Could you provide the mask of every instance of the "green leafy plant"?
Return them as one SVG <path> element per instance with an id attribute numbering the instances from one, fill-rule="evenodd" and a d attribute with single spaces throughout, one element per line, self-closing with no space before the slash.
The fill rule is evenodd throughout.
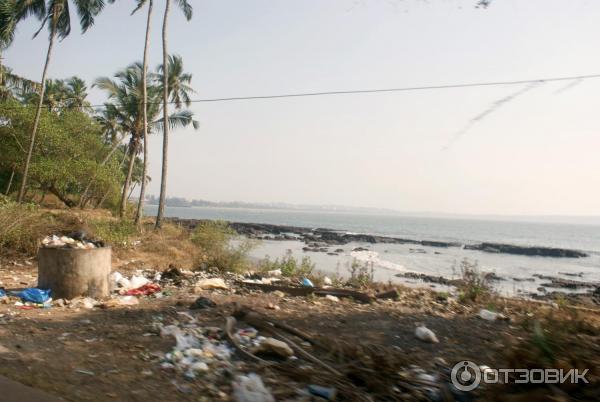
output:
<path id="1" fill-rule="evenodd" d="M 464 302 L 472 302 L 479 301 L 491 294 L 491 286 L 486 275 L 482 273 L 479 269 L 477 261 L 472 262 L 465 257 L 458 266 L 455 264 L 453 267 L 453 272 L 459 271 L 460 277 L 458 288 L 459 294 L 459 301 Z"/>
<path id="2" fill-rule="evenodd" d="M 231 228 L 227 222 L 221 221 L 206 221 L 200 223 L 193 231 L 191 237 L 191 241 L 201 249 L 201 264 L 210 267 L 215 267 L 222 271 L 240 272 L 247 269 L 249 265 L 248 255 L 256 243 L 248 239 L 240 238 L 236 232 Z"/>
<path id="3" fill-rule="evenodd" d="M 305 256 L 299 261 L 295 258 L 289 249 L 281 259 L 278 258 L 273 261 L 268 257 L 267 257 L 259 262 L 259 270 L 264 271 L 268 271 L 280 269 L 283 276 L 290 277 L 312 277 L 315 265 L 308 256 Z"/>
<path id="4" fill-rule="evenodd" d="M 347 282 L 348 285 L 356 287 L 365 287 L 373 283 L 374 279 L 374 266 L 373 262 L 360 262 L 354 259 L 348 268 L 350 276 Z"/>

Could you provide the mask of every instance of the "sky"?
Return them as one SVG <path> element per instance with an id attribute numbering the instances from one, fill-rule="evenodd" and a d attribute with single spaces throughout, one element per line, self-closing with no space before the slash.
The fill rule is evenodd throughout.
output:
<path id="1" fill-rule="evenodd" d="M 600 120 L 599 116 L 600 78 L 573 83 L 563 82 L 534 85 L 479 87 L 407 92 L 205 103 L 191 106 L 201 128 L 176 130 L 170 137 L 168 195 L 215 201 L 279 202 L 302 204 L 329 204 L 457 214 L 534 215 L 600 215 Z M 600 2 L 589 0 L 495 0 L 488 9 L 475 9 L 476 0 L 237 0 L 191 0 L 195 17 L 187 23 L 178 9 L 172 9 L 169 31 L 169 52 L 182 55 L 185 69 L 193 75 L 194 98 L 214 98 L 304 92 L 388 88 L 532 79 L 600 73 Z M 130 16 L 134 1 L 118 1 L 97 18 L 96 25 L 82 36 L 77 29 L 56 47 L 48 75 L 56 79 L 77 75 L 91 82 L 99 76 L 109 76 L 142 56 L 146 17 L 143 12 Z M 38 24 L 31 20 L 20 24 L 15 42 L 5 53 L 3 62 L 25 77 L 40 80 L 47 43 L 47 34 L 31 40 Z M 154 135 L 150 140 L 150 195 L 159 193 L 162 136 Z M 164 1 L 156 0 L 152 30 L 151 65 L 155 66 L 162 60 L 161 27 Z M 91 88 L 89 100 L 94 104 L 106 101 L 103 92 Z"/>

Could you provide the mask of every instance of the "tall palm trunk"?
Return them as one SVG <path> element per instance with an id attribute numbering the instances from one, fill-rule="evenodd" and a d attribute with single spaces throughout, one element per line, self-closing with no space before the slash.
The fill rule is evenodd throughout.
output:
<path id="1" fill-rule="evenodd" d="M 22 177 L 20 190 L 18 196 L 18 203 L 22 202 L 24 197 L 27 184 L 28 174 L 32 155 L 35 143 L 35 139 L 37 132 L 41 115 L 46 83 L 47 72 L 51 57 L 51 55 L 56 36 L 56 31 L 57 17 L 53 17 L 51 23 L 51 29 L 49 42 L 46 59 L 42 76 L 40 94 L 32 131 L 30 138 L 30 142 Z M 58 16 L 58 13 L 54 14 Z"/>
<path id="2" fill-rule="evenodd" d="M 137 226 L 140 223 L 143 213 L 144 202 L 147 180 L 148 150 L 148 140 L 147 142 L 148 132 L 147 105 L 147 77 L 148 51 L 150 40 L 151 16 L 152 15 L 153 1 L 150 0 L 148 6 L 148 10 L 146 32 L 143 58 L 142 85 L 143 107 L 143 169 L 141 186 L 137 209 L 134 221 Z"/>
<path id="3" fill-rule="evenodd" d="M 133 134 L 132 140 L 130 143 L 130 156 L 127 174 L 125 180 L 122 194 L 120 202 L 119 215 L 122 219 L 124 216 L 129 192 L 129 188 L 131 181 L 136 154 L 137 148 L 137 141 L 136 134 Z"/>
<path id="4" fill-rule="evenodd" d="M 169 90 L 168 85 L 168 61 L 167 38 L 168 16 L 170 9 L 171 0 L 166 0 L 162 31 L 163 53 L 163 84 L 164 88 L 163 95 L 163 147 L 160 196 L 158 209 L 155 226 L 157 228 L 161 227 L 164 213 L 167 179 L 168 155 L 168 138 L 169 134 L 168 101 Z"/>

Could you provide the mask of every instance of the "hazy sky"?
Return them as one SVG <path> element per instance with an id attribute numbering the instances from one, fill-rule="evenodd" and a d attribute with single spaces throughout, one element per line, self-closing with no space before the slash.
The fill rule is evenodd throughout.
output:
<path id="1" fill-rule="evenodd" d="M 453 213 L 600 215 L 600 79 L 590 79 L 561 92 L 568 83 L 550 83 L 526 89 L 526 85 L 459 89 L 196 104 L 192 107 L 202 128 L 174 131 L 170 144 L 169 195 L 212 200 L 333 204 Z M 193 0 L 194 18 L 187 24 L 178 10 L 173 11 L 170 29 L 170 52 L 182 54 L 186 70 L 193 73 L 198 98 L 410 86 L 538 78 L 600 73 L 600 0 L 496 0 L 488 10 L 474 9 L 475 0 L 363 0 Z M 56 47 L 49 76 L 60 79 L 76 74 L 89 81 L 113 72 L 142 57 L 145 15 L 128 16 L 135 2 L 122 0 L 102 13 L 93 29 L 81 37 L 78 30 Z M 45 34 L 30 40 L 37 26 L 33 21 L 21 25 L 15 42 L 5 55 L 5 62 L 17 72 L 34 79 L 40 78 L 47 43 Z M 153 136 L 150 145 L 150 193 L 159 194 L 161 136 Z M 161 61 L 160 28 L 164 1 L 156 0 L 151 64 Z M 515 93 L 521 94 L 472 126 L 444 149 L 468 122 L 498 101 Z M 91 102 L 100 104 L 104 99 L 102 92 L 91 90 Z"/>

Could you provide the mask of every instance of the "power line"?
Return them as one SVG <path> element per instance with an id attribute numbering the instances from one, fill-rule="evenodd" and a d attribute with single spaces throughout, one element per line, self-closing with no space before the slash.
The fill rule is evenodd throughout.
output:
<path id="1" fill-rule="evenodd" d="M 588 74 L 590 75 L 569 76 L 506 81 L 479 82 L 471 83 L 465 83 L 438 85 L 417 86 L 393 88 L 329 91 L 280 94 L 229 97 L 213 98 L 208 98 L 191 100 L 191 103 L 225 102 L 232 101 L 263 100 L 269 99 L 290 98 L 339 95 L 349 95 L 379 93 L 404 92 L 430 90 L 450 89 L 476 87 L 514 85 L 534 83 L 542 83 L 573 80 L 582 81 L 588 79 L 600 78 L 600 74 Z M 86 106 L 86 108 L 102 108 L 107 106 L 104 104 Z M 164 102 L 148 102 L 148 104 L 161 104 Z M 36 105 L 23 105 L 26 107 L 36 107 Z M 65 106 L 61 106 L 56 109 L 68 108 Z M 173 105 L 176 102 L 168 102 Z"/>

